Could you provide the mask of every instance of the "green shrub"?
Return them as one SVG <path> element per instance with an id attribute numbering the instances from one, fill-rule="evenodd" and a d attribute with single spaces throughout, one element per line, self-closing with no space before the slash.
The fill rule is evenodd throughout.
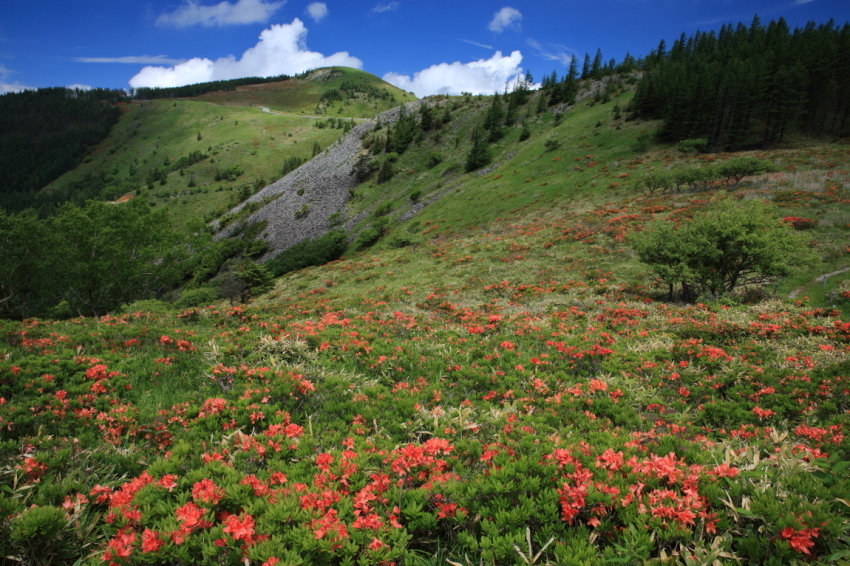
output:
<path id="1" fill-rule="evenodd" d="M 174 302 L 174 306 L 180 309 L 203 306 L 211 304 L 220 299 L 220 295 L 216 289 L 209 287 L 199 287 L 199 288 L 183 291 L 178 299 Z"/>
<path id="2" fill-rule="evenodd" d="M 728 198 L 697 214 L 688 222 L 678 225 L 668 220 L 660 220 L 648 225 L 647 229 L 633 236 L 632 244 L 640 260 L 652 267 L 655 272 L 669 286 L 671 297 L 675 286 L 681 286 L 683 298 L 692 301 L 701 295 L 716 296 L 731 292 L 740 285 L 759 284 L 787 275 L 796 265 L 805 265 L 811 261 L 811 254 L 804 237 L 793 232 L 791 227 L 780 222 L 774 210 L 760 201 L 738 201 Z"/>
<path id="3" fill-rule="evenodd" d="M 708 148 L 708 140 L 705 138 L 700 138 L 696 139 L 689 139 L 680 141 L 678 145 L 679 151 L 683 153 L 705 153 Z"/>
<path id="4" fill-rule="evenodd" d="M 381 238 L 382 233 L 373 227 L 369 227 L 361 231 L 356 237 L 355 242 L 357 246 L 362 248 L 371 246 Z"/>
<path id="5" fill-rule="evenodd" d="M 340 230 L 335 230 L 319 238 L 305 240 L 281 252 L 263 265 L 276 277 L 311 266 L 324 264 L 339 258 L 347 247 L 347 236 L 345 232 Z"/>
<path id="6" fill-rule="evenodd" d="M 717 166 L 718 177 L 724 178 L 729 182 L 733 181 L 736 184 L 745 177 L 776 171 L 777 167 L 772 162 L 754 157 L 738 157 L 725 161 Z"/>
<path id="7" fill-rule="evenodd" d="M 395 234 L 389 239 L 387 243 L 390 247 L 395 248 L 400 248 L 412 246 L 418 243 L 416 239 L 408 235 L 400 234 Z"/>
<path id="8" fill-rule="evenodd" d="M 391 201 L 385 201 L 376 207 L 372 215 L 376 217 L 384 216 L 390 213 L 393 209 L 394 203 Z"/>
<path id="9" fill-rule="evenodd" d="M 10 539 L 14 549 L 28 559 L 28 563 L 35 564 L 50 564 L 63 559 L 70 549 L 68 544 L 62 540 L 62 535 L 68 523 L 65 513 L 60 509 L 50 506 L 36 506 L 25 510 L 12 521 Z"/>

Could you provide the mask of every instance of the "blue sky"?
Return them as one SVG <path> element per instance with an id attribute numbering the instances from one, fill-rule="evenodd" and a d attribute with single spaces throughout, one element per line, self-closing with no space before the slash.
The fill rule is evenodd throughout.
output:
<path id="1" fill-rule="evenodd" d="M 327 0 L 323 2 L 299 0 L 156 0 L 137 2 L 118 0 L 3 0 L 0 10 L 0 92 L 51 86 L 126 88 L 133 86 L 169 86 L 245 76 L 291 74 L 319 66 L 344 65 L 361 68 L 422 96 L 443 92 L 494 93 L 519 72 L 530 71 L 537 80 L 554 70 L 563 75 L 574 55 L 581 63 L 585 54 L 601 49 L 605 60 L 620 59 L 628 52 L 637 57 L 645 55 L 663 39 L 670 43 L 682 33 L 715 30 L 725 23 L 750 23 L 756 13 L 764 23 L 783 16 L 792 28 L 811 22 L 824 23 L 833 17 L 839 26 L 850 20 L 850 1 L 841 0 L 596 0 L 592 2 L 562 1 L 415 0 Z"/>

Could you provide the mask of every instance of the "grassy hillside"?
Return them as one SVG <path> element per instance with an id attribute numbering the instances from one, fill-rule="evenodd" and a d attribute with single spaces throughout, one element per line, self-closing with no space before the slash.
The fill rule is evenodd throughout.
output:
<path id="1" fill-rule="evenodd" d="M 235 92 L 217 92 L 204 95 L 197 98 L 225 106 L 263 106 L 279 112 L 352 118 L 369 118 L 384 110 L 415 99 L 414 95 L 400 90 L 371 74 L 357 69 L 339 67 L 319 69 L 281 83 L 273 83 L 238 87 Z M 339 97 L 328 95 L 328 91 L 339 91 Z"/>
<path id="2" fill-rule="evenodd" d="M 605 104 L 588 92 L 576 105 L 561 114 L 558 108 L 538 113 L 537 95 L 521 108 L 515 126 L 505 128 L 502 139 L 491 145 L 492 164 L 467 174 L 463 166 L 471 146 L 471 130 L 482 122 L 491 97 L 457 97 L 433 102 L 438 116 L 448 107 L 450 120 L 440 128 L 423 135 L 392 164 L 396 174 L 387 182 L 379 183 L 375 174 L 360 186 L 350 202 L 346 217 L 360 219 L 355 232 L 378 222 L 386 224 L 386 233 L 376 246 L 382 250 L 404 242 L 421 244 L 437 238 L 496 232 L 504 222 L 524 218 L 537 222 L 567 218 L 594 231 L 603 230 L 606 217 L 616 213 L 640 215 L 629 221 L 637 227 L 657 216 L 706 202 L 716 192 L 723 189 L 743 199 L 763 198 L 776 204 L 779 215 L 812 218 L 811 243 L 821 263 L 781 281 L 775 291 L 783 296 L 797 289 L 799 296 L 810 296 L 818 306 L 841 305 L 837 299 L 849 274 L 843 272 L 814 285 L 814 277 L 850 267 L 850 256 L 846 247 L 850 225 L 850 159 L 845 144 L 800 139 L 781 148 L 730 154 L 695 154 L 681 151 L 677 145 L 656 145 L 650 140 L 659 123 L 627 119 L 624 111 L 632 95 L 625 81 Z M 717 181 L 698 190 L 658 191 L 649 195 L 641 180 L 649 174 L 717 166 L 743 156 L 761 159 L 774 164 L 776 172 L 747 177 L 736 183 Z M 520 142 L 525 123 L 530 137 Z M 373 160 L 380 163 L 385 154 L 378 153 Z M 623 258 L 638 270 L 637 262 Z M 352 243 L 351 254 L 360 249 Z M 379 141 L 383 132 L 373 134 Z M 658 215 L 645 212 L 658 209 Z"/>
<path id="3" fill-rule="evenodd" d="M 45 190 L 71 194 L 84 190 L 89 198 L 113 199 L 131 193 L 148 200 L 156 206 L 166 206 L 176 228 L 195 220 L 210 220 L 280 176 L 286 160 L 293 157 L 306 160 L 338 139 L 352 117 L 371 116 L 398 103 L 392 98 L 407 100 L 413 97 L 366 73 L 352 69 L 327 69 L 326 81 L 305 78 L 239 88 L 237 92 L 212 93 L 195 99 L 138 101 L 125 105 L 123 115 L 106 140 L 76 168 L 49 185 Z M 343 113 L 315 114 L 323 92 L 337 88 L 345 81 L 387 92 L 387 97 L 349 104 Z M 167 168 L 193 152 L 201 152 L 205 158 L 187 167 L 168 171 L 165 184 L 158 179 L 149 184 L 151 171 Z M 240 176 L 217 181 L 215 176 L 237 166 L 244 172 Z M 256 106 L 271 107 L 275 113 L 264 112 Z M 328 125 L 328 118 L 334 118 L 331 127 L 316 127 Z M 360 100 L 360 94 L 354 93 L 354 100 Z"/>
<path id="4" fill-rule="evenodd" d="M 775 298 L 749 304 L 747 298 L 669 305 L 627 248 L 628 236 L 655 215 L 675 209 L 684 215 L 703 206 L 709 194 L 644 197 L 632 194 L 598 203 L 581 198 L 554 204 L 532 199 L 473 229 L 454 217 L 421 225 L 419 244 L 401 249 L 375 249 L 281 278 L 274 290 L 250 305 L 206 307 L 170 314 L 161 305 L 133 306 L 123 316 L 1 324 L 0 423 L 3 427 L 0 551 L 17 559 L 99 563 L 240 563 L 244 556 L 258 563 L 466 563 L 473 554 L 487 563 L 522 565 L 539 552 L 541 563 L 586 564 L 633 563 L 679 564 L 710 563 L 717 557 L 753 564 L 838 563 L 849 551 L 847 494 L 850 324 L 835 311 Z M 847 204 L 820 186 L 788 193 L 837 207 Z M 800 164 L 824 156 L 799 154 Z"/>
<path id="5" fill-rule="evenodd" d="M 850 480 L 850 290 L 846 272 L 812 285 L 814 276 L 850 267 L 850 157 L 845 144 L 807 140 L 751 155 L 771 162 L 777 170 L 733 183 L 717 179 L 689 189 L 648 191 L 641 180 L 649 173 L 729 163 L 733 155 L 685 153 L 676 146 L 653 145 L 646 135 L 659 124 L 615 118 L 632 94 L 616 88 L 607 103 L 590 95 L 562 114 L 531 99 L 519 111 L 519 121 L 491 146 L 492 164 L 466 173 L 471 134 L 492 102 L 487 96 L 430 99 L 447 122 L 417 138 L 392 164 L 396 175 L 379 184 L 376 170 L 354 191 L 345 214 L 352 234 L 384 223 L 372 247 L 351 243 L 345 259 L 281 276 L 271 291 L 244 305 L 217 304 L 177 311 L 164 302 L 146 301 L 99 319 L 0 321 L 0 555 L 15 563 L 218 564 L 471 564 L 771 564 L 840 563 L 850 555 Z M 666 300 L 666 287 L 637 259 L 629 241 L 655 218 L 687 219 L 721 198 L 773 201 L 778 215 L 806 218 L 807 238 L 820 262 L 774 286 L 686 304 Z M 279 115 L 180 100 L 160 108 L 138 105 L 128 111 L 167 113 L 188 130 L 167 144 L 186 154 L 218 135 L 219 154 L 187 168 L 224 164 L 225 157 L 270 151 L 258 133 Z M 230 128 L 249 128 L 260 144 L 225 136 Z M 144 146 L 159 161 L 158 134 L 151 128 Z M 374 147 L 390 127 L 371 133 Z M 389 157 L 377 151 L 374 166 Z M 524 120 L 530 135 L 520 142 Z M 170 172 L 165 188 L 180 177 Z"/>

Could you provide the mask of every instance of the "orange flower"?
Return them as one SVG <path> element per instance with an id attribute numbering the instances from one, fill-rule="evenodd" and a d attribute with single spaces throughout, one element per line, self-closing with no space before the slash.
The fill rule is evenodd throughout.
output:
<path id="1" fill-rule="evenodd" d="M 231 534 L 234 540 L 243 540 L 248 541 L 253 537 L 255 524 L 253 519 L 249 514 L 244 514 L 241 520 L 235 515 L 229 515 L 225 521 L 226 525 L 222 532 Z"/>

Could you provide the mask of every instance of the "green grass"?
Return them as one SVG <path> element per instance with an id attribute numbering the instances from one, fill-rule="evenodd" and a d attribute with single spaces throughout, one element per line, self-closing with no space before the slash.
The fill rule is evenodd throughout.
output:
<path id="1" fill-rule="evenodd" d="M 440 238 L 474 238 L 503 231 L 505 223 L 536 224 L 555 223 L 568 218 L 575 224 L 597 231 L 606 219 L 617 214 L 601 215 L 604 210 L 641 213 L 640 223 L 653 219 L 656 213 L 642 214 L 641 208 L 659 206 L 661 213 L 706 202 L 718 188 L 742 198 L 762 198 L 774 201 L 782 216 L 805 216 L 818 220 L 818 226 L 810 232 L 821 263 L 782 282 L 777 291 L 783 297 L 800 285 L 808 284 L 818 275 L 850 266 L 846 245 L 850 211 L 850 157 L 840 144 L 802 140 L 788 148 L 745 153 L 775 162 L 781 171 L 744 180 L 737 185 L 719 185 L 708 192 L 646 195 L 638 190 L 638 179 L 648 171 L 688 165 L 711 164 L 740 154 L 685 155 L 674 146 L 652 144 L 642 152 L 636 139 L 640 133 L 654 131 L 658 123 L 613 120 L 613 105 L 627 106 L 632 93 L 623 91 L 604 104 L 584 99 L 557 120 L 551 112 L 535 115 L 535 97 L 518 114 L 528 120 L 532 137 L 520 143 L 520 123 L 505 130 L 504 138 L 491 146 L 493 170 L 482 176 L 479 171 L 464 174 L 464 160 L 471 145 L 470 134 L 473 126 L 481 122 L 491 99 L 482 97 L 452 98 L 441 103 L 452 107 L 452 120 L 441 129 L 430 133 L 406 151 L 395 164 L 397 174 L 388 182 L 378 185 L 374 179 L 363 184 L 349 205 L 348 216 L 367 213 L 389 202 L 395 210 L 389 216 L 390 233 L 375 246 L 376 251 L 388 248 L 396 234 L 425 243 Z M 410 204 L 409 195 L 418 190 L 420 202 L 443 195 L 405 223 L 399 220 Z M 828 280 L 825 293 L 813 289 L 810 297 L 814 305 L 827 306 L 830 288 L 848 277 L 846 273 Z M 639 275 L 647 269 L 631 259 L 616 267 Z M 446 158 L 436 167 L 428 168 L 428 157 L 437 151 Z M 560 147 L 549 151 L 545 143 L 552 139 L 560 140 Z M 365 226 L 376 219 L 369 214 L 359 225 Z"/>
<path id="2" fill-rule="evenodd" d="M 124 114 L 109 136 L 81 164 L 46 187 L 48 191 L 82 179 L 88 174 L 97 176 L 104 172 L 109 178 L 107 186 L 113 185 L 147 199 L 153 206 L 166 206 L 174 227 L 183 228 L 193 221 L 212 220 L 242 200 L 246 188 L 261 180 L 267 185 L 280 177 L 284 160 L 289 157 L 312 158 L 314 143 L 323 150 L 339 138 L 343 129 L 316 128 L 316 123 L 330 117 L 371 116 L 398 103 L 382 100 L 368 107 L 361 104 L 351 104 L 344 113 L 330 112 L 318 118 L 312 117 L 321 93 L 345 80 L 369 80 L 382 89 L 392 90 L 397 99 L 407 101 L 414 97 L 362 71 L 344 69 L 341 76 L 327 82 L 294 79 L 278 83 L 270 83 L 233 92 L 212 93 L 195 99 L 135 101 L 125 106 Z M 182 177 L 178 171 L 170 172 L 165 186 L 155 183 L 150 189 L 145 182 L 148 172 L 194 151 L 206 153 L 212 157 L 186 168 Z M 215 181 L 216 172 L 236 165 L 241 166 L 245 173 L 235 181 Z M 271 106 L 278 114 L 266 113 L 255 106 Z M 193 178 L 195 186 L 188 186 Z"/>
<path id="3" fill-rule="evenodd" d="M 415 96 L 399 89 L 371 74 L 357 69 L 340 67 L 331 69 L 322 69 L 308 74 L 306 78 L 297 78 L 279 83 L 271 83 L 241 87 L 235 91 L 210 93 L 197 98 L 225 106 L 265 106 L 276 112 L 310 115 L 324 115 L 330 117 L 357 118 L 369 118 L 380 112 L 403 103 L 415 100 Z M 345 81 L 358 81 L 389 93 L 393 97 L 389 100 L 368 98 L 361 96 L 343 101 L 339 101 L 326 105 L 320 102 L 321 95 L 330 89 L 337 88 Z"/>

